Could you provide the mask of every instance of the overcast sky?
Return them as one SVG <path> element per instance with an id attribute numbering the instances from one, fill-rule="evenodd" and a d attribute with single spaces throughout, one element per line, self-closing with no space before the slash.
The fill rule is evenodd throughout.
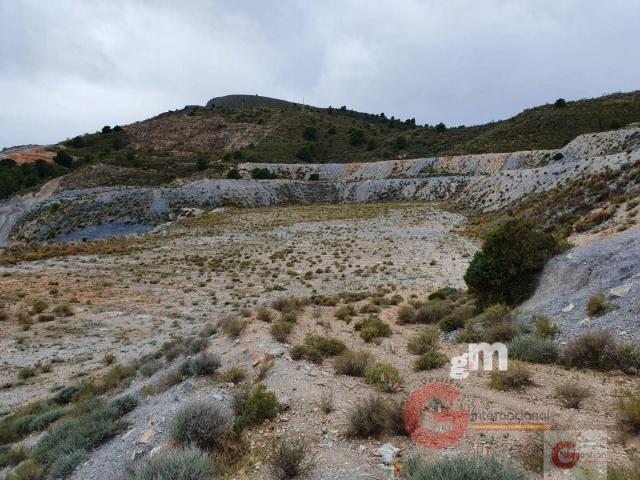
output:
<path id="1" fill-rule="evenodd" d="M 560 98 L 575 99 L 640 88 L 640 0 L 181 0 L 0 0 L 0 147 L 28 143 L 53 143 L 80 133 L 95 131 L 106 124 L 125 124 L 189 104 L 203 104 L 211 97 L 234 93 L 258 94 L 321 106 L 341 106 L 404 118 L 415 117 L 418 123 L 474 124 L 506 118 L 527 108 Z"/>

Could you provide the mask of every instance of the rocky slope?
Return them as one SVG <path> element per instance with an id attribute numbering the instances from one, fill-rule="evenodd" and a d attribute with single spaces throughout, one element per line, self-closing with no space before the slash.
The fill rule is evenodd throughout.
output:
<path id="1" fill-rule="evenodd" d="M 68 240 L 145 232 L 162 223 L 170 221 L 183 214 L 184 209 L 208 209 L 223 206 L 260 207 L 275 205 L 349 202 L 360 203 L 386 201 L 421 201 L 451 200 L 463 207 L 489 211 L 504 208 L 526 199 L 527 195 L 546 191 L 561 186 L 566 182 L 607 170 L 620 171 L 640 161 L 640 126 L 633 125 L 623 129 L 580 136 L 558 151 L 535 151 L 506 154 L 483 154 L 397 161 L 349 164 L 241 164 L 240 171 L 248 178 L 253 168 L 264 168 L 283 178 L 275 180 L 227 180 L 207 179 L 184 183 L 177 182 L 167 187 L 100 187 L 58 191 L 20 211 L 20 218 L 12 217 L 17 223 L 9 237 L 22 241 Z M 4 229 L 1 241 L 7 242 L 8 228 Z M 312 174 L 317 174 L 318 180 L 309 180 Z M 7 202 L 0 209 L 9 209 Z"/>

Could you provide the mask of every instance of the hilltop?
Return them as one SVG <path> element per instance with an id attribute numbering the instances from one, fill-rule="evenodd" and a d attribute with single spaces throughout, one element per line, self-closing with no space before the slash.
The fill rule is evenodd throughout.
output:
<path id="1" fill-rule="evenodd" d="M 443 124 L 419 126 L 414 119 L 401 120 L 383 113 L 371 114 L 350 110 L 346 106 L 322 108 L 301 105 L 283 100 L 252 95 L 231 95 L 210 99 L 206 106 L 189 106 L 125 126 L 105 127 L 99 132 L 77 136 L 47 148 L 60 157 L 55 169 L 43 163 L 18 167 L 24 158 L 29 158 L 29 149 L 22 149 L 20 154 L 10 150 L 0 154 L 0 198 L 37 185 L 46 180 L 75 170 L 74 176 L 85 177 L 85 165 L 103 164 L 112 167 L 129 169 L 111 176 L 113 169 L 101 169 L 109 174 L 97 179 L 92 172 L 92 182 L 102 185 L 147 185 L 147 178 L 164 177 L 166 182 L 176 178 L 222 178 L 240 163 L 336 163 L 369 162 L 398 159 L 561 148 L 578 135 L 615 129 L 640 120 L 640 92 L 636 91 L 571 102 L 559 102 L 529 109 L 509 119 L 483 125 L 449 128 Z"/>

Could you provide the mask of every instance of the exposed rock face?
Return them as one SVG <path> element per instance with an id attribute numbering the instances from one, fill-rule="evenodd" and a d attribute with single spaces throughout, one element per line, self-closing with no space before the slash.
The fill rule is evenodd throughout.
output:
<path id="1" fill-rule="evenodd" d="M 535 313 L 544 313 L 560 323 L 561 338 L 569 340 L 590 329 L 610 330 L 624 340 L 640 341 L 640 313 L 637 308 L 640 297 L 640 228 L 635 228 L 626 232 L 587 245 L 574 248 L 565 253 L 554 258 L 546 265 L 534 296 L 524 303 L 521 307 L 526 317 Z M 604 293 L 611 305 L 610 310 L 602 316 L 590 318 L 585 308 L 590 296 Z"/>
<path id="2" fill-rule="evenodd" d="M 222 206 L 259 207 L 275 205 L 350 202 L 409 201 L 414 200 L 429 201 L 450 199 L 468 208 L 491 210 L 502 208 L 521 200 L 531 193 L 543 192 L 562 185 L 566 181 L 608 169 L 617 171 L 640 160 L 640 125 L 614 131 L 580 136 L 560 150 L 473 155 L 351 164 L 241 164 L 240 169 L 247 178 L 252 168 L 266 168 L 283 178 L 276 180 L 202 180 L 172 187 L 108 187 L 65 190 L 42 198 L 12 216 L 12 222 L 18 221 L 11 234 L 16 240 L 65 240 L 144 232 L 161 223 L 172 220 L 185 208 L 213 208 Z M 3 229 L 1 241 L 6 240 L 9 229 Z M 0 205 L 0 213 L 10 205 L 6 202 Z M 318 180 L 310 180 L 311 174 L 317 174 Z"/>

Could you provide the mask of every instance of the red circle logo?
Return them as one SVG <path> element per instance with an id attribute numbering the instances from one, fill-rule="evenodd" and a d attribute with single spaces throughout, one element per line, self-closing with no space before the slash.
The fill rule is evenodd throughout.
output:
<path id="1" fill-rule="evenodd" d="M 405 404 L 403 416 L 405 430 L 414 442 L 427 448 L 446 448 L 453 445 L 459 441 L 466 431 L 470 415 L 466 410 L 453 410 L 437 407 L 436 412 L 429 412 L 431 418 L 436 424 L 449 427 L 447 431 L 431 431 L 424 428 L 422 424 L 422 415 L 425 405 L 429 401 L 441 401 L 450 405 L 460 396 L 459 390 L 449 384 L 435 383 L 418 388 L 411 393 Z"/>
<path id="2" fill-rule="evenodd" d="M 551 457 L 552 461 L 558 468 L 565 469 L 569 469 L 575 467 L 579 460 L 580 456 L 576 449 L 576 444 L 572 441 L 559 441 L 554 447 L 551 452 Z"/>

